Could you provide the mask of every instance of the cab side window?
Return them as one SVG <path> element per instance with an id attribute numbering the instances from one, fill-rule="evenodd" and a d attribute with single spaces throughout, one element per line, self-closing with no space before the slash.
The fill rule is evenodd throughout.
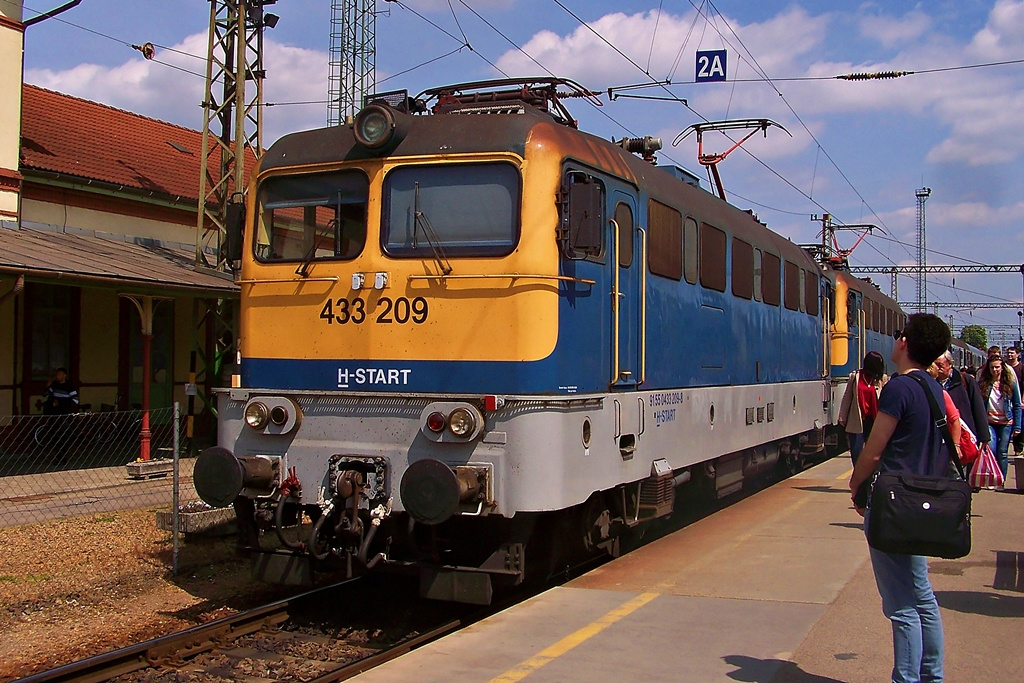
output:
<path id="1" fill-rule="evenodd" d="M 559 236 L 559 240 L 564 256 L 569 259 L 602 261 L 604 256 L 603 229 L 604 225 L 605 187 L 600 180 L 586 173 L 573 171 L 566 174 L 559 197 L 562 215 Z"/>

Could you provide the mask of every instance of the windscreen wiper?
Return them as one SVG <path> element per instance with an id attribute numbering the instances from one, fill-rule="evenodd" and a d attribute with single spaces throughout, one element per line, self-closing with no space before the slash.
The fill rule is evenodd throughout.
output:
<path id="1" fill-rule="evenodd" d="M 312 243 L 304 255 L 302 262 L 294 272 L 302 277 L 307 277 L 309 273 L 309 269 L 316 253 L 318 238 L 327 236 L 329 230 L 334 230 L 335 235 L 334 246 L 336 255 L 339 249 L 340 231 L 337 229 L 341 222 L 341 192 L 339 191 L 334 203 L 335 211 L 335 216 L 323 226 L 323 228 L 314 232 Z M 317 207 L 313 208 L 315 223 L 315 212 Z M 322 202 L 325 204 L 329 202 Z"/>
<path id="2" fill-rule="evenodd" d="M 318 238 L 328 235 L 328 229 L 335 229 L 338 224 L 338 220 L 336 216 L 326 224 L 321 231 L 315 232 L 313 240 L 303 257 L 301 264 L 297 268 L 295 273 L 303 277 L 307 277 L 309 273 L 309 269 L 316 254 Z"/>
<path id="3" fill-rule="evenodd" d="M 453 269 L 448 260 L 440 239 L 434 230 L 427 215 L 420 210 L 419 190 L 421 189 L 417 181 L 414 185 L 414 218 L 413 249 L 418 248 L 418 230 L 422 228 L 426 240 L 432 251 L 434 259 L 442 273 L 447 276 Z"/>

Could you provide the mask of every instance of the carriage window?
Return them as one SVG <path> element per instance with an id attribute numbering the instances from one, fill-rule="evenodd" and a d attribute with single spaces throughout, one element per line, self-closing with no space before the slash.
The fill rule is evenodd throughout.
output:
<path id="1" fill-rule="evenodd" d="M 893 329 L 892 324 L 893 313 L 891 309 L 885 308 L 884 311 L 885 311 L 884 328 L 882 332 L 887 336 L 892 334 Z"/>
<path id="2" fill-rule="evenodd" d="M 787 309 L 795 311 L 799 309 L 801 293 L 799 274 L 800 270 L 796 264 L 786 261 L 784 267 L 784 304 Z"/>
<path id="3" fill-rule="evenodd" d="M 298 176 L 272 177 L 261 183 L 259 191 L 259 220 L 255 242 L 256 258 L 263 262 L 308 262 L 325 259 L 353 259 L 362 252 L 366 237 L 368 180 L 360 171 Z"/>
<path id="4" fill-rule="evenodd" d="M 847 323 L 849 327 L 859 327 L 859 318 L 856 295 L 853 291 L 848 292 L 847 307 Z"/>
<path id="5" fill-rule="evenodd" d="M 683 267 L 683 216 L 675 209 L 651 199 L 648 204 L 649 242 L 648 258 L 651 273 L 678 280 L 682 277 Z"/>
<path id="6" fill-rule="evenodd" d="M 727 238 L 724 232 L 708 224 L 702 223 L 699 238 L 699 264 L 701 286 L 722 292 L 726 291 L 726 256 Z"/>
<path id="7" fill-rule="evenodd" d="M 752 297 L 754 289 L 754 270 L 753 247 L 748 243 L 735 237 L 732 242 L 732 293 L 736 296 L 748 300 Z"/>
<path id="8" fill-rule="evenodd" d="M 687 217 L 684 222 L 683 235 L 683 269 L 685 280 L 690 284 L 696 284 L 698 276 L 698 253 L 697 249 L 698 237 L 697 223 L 694 219 Z"/>
<path id="9" fill-rule="evenodd" d="M 505 163 L 408 166 L 393 169 L 385 178 L 382 194 L 381 240 L 385 252 L 393 256 L 428 257 L 432 252 L 436 255 L 505 255 L 512 251 L 518 239 L 520 182 L 519 172 L 514 166 Z"/>
<path id="10" fill-rule="evenodd" d="M 763 284 L 763 300 L 765 304 L 779 306 L 781 301 L 781 262 L 780 257 L 769 252 L 763 252 L 762 266 L 763 274 L 762 278 Z"/>
<path id="11" fill-rule="evenodd" d="M 753 264 L 753 298 L 757 301 L 762 301 L 762 253 L 760 249 L 754 249 L 753 254 L 754 263 Z"/>
<path id="12" fill-rule="evenodd" d="M 872 302 L 872 321 L 871 330 L 878 332 L 880 329 L 880 313 L 881 307 L 878 302 Z"/>
<path id="13" fill-rule="evenodd" d="M 820 295 L 819 288 L 819 279 L 816 273 L 809 270 L 805 270 L 805 286 L 804 290 L 805 306 L 805 310 L 809 315 L 816 316 L 819 314 L 819 299 Z"/>
<path id="14" fill-rule="evenodd" d="M 566 258 L 602 261 L 604 250 L 603 240 L 605 220 L 604 215 L 604 202 L 605 192 L 603 183 L 592 176 L 579 172 L 568 172 L 561 193 L 561 224 L 559 236 L 562 252 Z"/>
<path id="15" fill-rule="evenodd" d="M 618 227 L 618 233 L 619 267 L 627 268 L 632 264 L 633 258 L 633 231 L 633 213 L 629 205 L 621 202 L 617 204 L 615 211 L 615 221 Z"/>

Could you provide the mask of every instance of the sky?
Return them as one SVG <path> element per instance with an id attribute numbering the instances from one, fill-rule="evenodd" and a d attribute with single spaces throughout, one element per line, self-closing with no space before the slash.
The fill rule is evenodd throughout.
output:
<path id="1" fill-rule="evenodd" d="M 925 207 L 927 264 L 1024 264 L 1024 137 L 1019 132 L 1024 102 L 1024 0 L 953 0 L 863 2 L 750 0 L 377 0 L 375 22 L 377 91 L 407 89 L 412 95 L 438 85 L 511 76 L 560 76 L 602 93 L 600 108 L 580 99 L 566 101 L 580 128 L 605 138 L 656 136 L 664 141 L 657 160 L 690 169 L 710 188 L 693 133 L 672 145 L 691 124 L 729 119 L 768 119 L 779 124 L 755 135 L 718 165 L 729 202 L 752 211 L 772 229 L 797 243 L 821 243 L 821 216 L 827 212 L 838 225 L 876 225 L 849 257 L 852 265 L 914 265 L 917 258 L 917 189 L 931 188 Z M 201 130 L 210 11 L 210 0 L 84 0 L 70 11 L 26 28 L 25 82 Z M 281 18 L 265 35 L 264 145 L 291 131 L 326 126 L 332 0 L 280 0 L 265 9 Z M 957 332 L 968 323 L 988 327 L 990 343 L 1017 341 L 1024 290 L 1024 274 L 930 274 L 927 297 Z M 695 84 L 697 52 L 726 50 L 726 81 Z M 24 19 L 65 4 L 65 0 L 25 0 Z M 733 143 L 720 132 L 704 135 L 704 152 L 724 153 Z M 917 280 L 901 275 L 897 282 L 900 302 L 917 301 Z M 836 75 L 912 71 L 890 79 L 843 80 Z M 836 233 L 840 248 L 853 248 L 862 231 L 847 229 Z M 156 56 L 149 62 L 132 45 L 155 44 Z M 871 275 L 883 292 L 890 293 L 890 275 Z M 1013 304 L 1011 309 L 971 308 L 974 303 Z M 607 89 L 640 84 L 646 87 L 618 91 L 613 101 Z"/>

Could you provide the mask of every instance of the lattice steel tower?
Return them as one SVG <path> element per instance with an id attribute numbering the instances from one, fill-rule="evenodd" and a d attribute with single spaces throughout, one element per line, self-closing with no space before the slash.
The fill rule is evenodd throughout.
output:
<path id="1" fill-rule="evenodd" d="M 247 149 L 251 159 L 262 155 L 263 63 L 263 27 L 276 25 L 277 17 L 263 12 L 264 5 L 273 4 L 277 0 L 211 0 L 211 16 L 210 20 L 203 127 L 196 251 L 196 264 L 227 272 L 225 220 L 232 194 L 244 192 L 246 182 L 245 165 Z M 246 90 L 246 82 L 251 82 L 250 90 Z"/>
<path id="2" fill-rule="evenodd" d="M 375 89 L 375 0 L 332 0 L 332 10 L 329 59 L 330 63 L 328 103 L 328 125 L 337 125 L 344 122 L 346 116 L 353 115 L 361 108 L 364 95 L 373 93 Z"/>
<path id="3" fill-rule="evenodd" d="M 926 312 L 927 292 L 926 272 L 927 268 L 925 219 L 925 203 L 931 192 L 930 188 L 924 187 L 917 190 L 915 194 L 917 201 L 917 243 L 918 251 L 917 264 L 918 268 L 917 295 L 917 312 Z"/>

